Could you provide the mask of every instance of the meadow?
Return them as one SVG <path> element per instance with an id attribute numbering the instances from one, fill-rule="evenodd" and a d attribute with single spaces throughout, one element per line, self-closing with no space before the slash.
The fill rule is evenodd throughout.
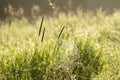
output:
<path id="1" fill-rule="evenodd" d="M 79 12 L 75 15 L 71 13 L 66 15 L 67 14 L 62 13 L 57 17 L 48 17 L 44 16 L 44 20 L 42 16 L 40 16 L 35 22 L 34 20 L 34 24 L 29 23 L 24 17 L 20 20 L 14 18 L 11 23 L 10 26 L 8 22 L 0 22 L 0 80 L 120 80 L 120 12 L 118 11 L 111 15 L 106 15 L 104 12 L 98 11 L 96 15 L 91 14 L 93 13 L 87 12 L 88 13 Z M 43 19 L 43 24 L 41 25 L 42 21 L 40 20 Z"/>

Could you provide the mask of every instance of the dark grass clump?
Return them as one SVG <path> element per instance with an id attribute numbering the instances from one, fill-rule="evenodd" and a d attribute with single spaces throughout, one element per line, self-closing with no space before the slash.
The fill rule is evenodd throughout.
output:
<path id="1" fill-rule="evenodd" d="M 32 69 L 30 71 L 32 79 L 33 80 L 44 80 L 46 78 L 47 72 L 47 68 L 49 68 L 50 63 L 51 59 L 50 61 L 50 55 L 48 51 L 44 49 L 45 50 L 39 50 L 37 47 L 34 52 L 34 55 L 33 55 L 31 60 L 30 63 Z"/>
<path id="2" fill-rule="evenodd" d="M 73 63 L 72 70 L 73 75 L 75 75 L 77 80 L 92 80 L 93 74 L 97 75 L 98 74 L 102 71 L 103 67 L 103 62 L 104 64 L 103 60 L 103 56 L 102 58 L 103 51 L 101 47 L 101 49 L 97 49 L 94 47 L 95 46 L 91 44 L 91 40 L 89 39 L 85 40 L 87 41 L 83 41 L 79 40 L 76 42 L 77 46 L 77 55 Z"/>

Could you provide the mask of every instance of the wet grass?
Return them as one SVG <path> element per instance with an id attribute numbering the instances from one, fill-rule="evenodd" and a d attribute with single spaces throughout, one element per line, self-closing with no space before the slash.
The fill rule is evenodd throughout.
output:
<path id="1" fill-rule="evenodd" d="M 113 15 L 109 16 L 105 15 L 104 13 L 100 12 L 95 16 L 92 15 L 88 13 L 84 14 L 80 12 L 76 15 L 66 15 L 61 13 L 58 17 L 59 18 L 53 17 L 53 18 L 41 17 L 40 16 L 38 20 L 36 20 L 35 24 L 30 24 L 26 19 L 18 20 L 15 19 L 10 26 L 8 23 L 4 23 L 4 25 L 1 21 L 0 30 L 0 79 L 3 80 L 76 80 L 74 79 L 81 80 L 119 80 L 120 78 L 120 54 L 119 56 L 120 50 L 120 16 L 119 18 L 120 13 L 116 11 Z"/>

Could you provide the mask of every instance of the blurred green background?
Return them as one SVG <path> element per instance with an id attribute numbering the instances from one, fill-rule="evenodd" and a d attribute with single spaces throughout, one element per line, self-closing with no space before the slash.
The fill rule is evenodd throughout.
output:
<path id="1" fill-rule="evenodd" d="M 5 19 L 10 16 L 14 16 L 20 18 L 22 16 L 29 18 L 31 18 L 31 16 L 35 16 L 33 17 L 40 15 L 54 15 L 55 13 L 59 14 L 57 13 L 63 12 L 67 13 L 71 12 L 75 13 L 79 10 L 80 10 L 84 11 L 82 12 L 91 11 L 95 13 L 97 9 L 103 8 L 101 9 L 107 13 L 107 14 L 111 14 L 115 11 L 113 10 L 119 10 L 120 8 L 120 4 L 119 6 L 120 0 L 1 0 L 0 3 L 0 19 L 4 20 Z"/>

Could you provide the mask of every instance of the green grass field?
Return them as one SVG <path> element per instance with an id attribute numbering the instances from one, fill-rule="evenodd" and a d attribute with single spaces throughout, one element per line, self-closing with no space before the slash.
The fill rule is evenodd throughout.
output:
<path id="1" fill-rule="evenodd" d="M 40 35 L 38 35 L 42 17 L 40 16 L 38 20 L 34 21 L 34 24 L 31 24 L 24 18 L 21 20 L 14 19 L 10 25 L 6 22 L 7 23 L 0 22 L 1 23 L 0 28 L 0 80 L 120 80 L 120 12 L 116 12 L 112 15 L 106 15 L 102 12 L 98 12 L 95 16 L 90 13 L 85 13 L 79 12 L 77 13 L 79 14 L 75 15 L 70 14 L 66 15 L 62 13 L 57 17 L 55 17 L 49 18 L 45 16 L 44 18 L 43 25 L 41 30 Z M 43 37 L 43 30 L 45 27 L 45 32 Z M 63 30 L 63 26 L 65 26 L 64 28 Z"/>

